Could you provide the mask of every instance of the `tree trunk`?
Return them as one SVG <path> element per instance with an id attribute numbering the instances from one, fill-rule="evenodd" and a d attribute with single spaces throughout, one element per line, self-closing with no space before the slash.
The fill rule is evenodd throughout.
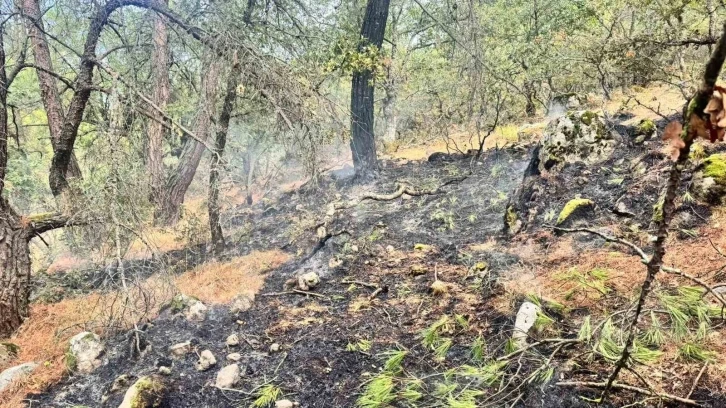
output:
<path id="1" fill-rule="evenodd" d="M 354 72 L 352 80 L 351 101 L 351 148 L 356 176 L 364 179 L 374 177 L 378 169 L 377 158 L 374 135 L 374 88 L 372 82 L 373 74 L 368 68 Z M 390 0 L 368 0 L 365 14 L 361 30 L 361 41 L 359 45 L 359 52 L 368 46 L 374 46 L 380 49 L 385 32 Z"/>
<path id="2" fill-rule="evenodd" d="M 31 288 L 30 281 L 31 273 L 29 251 L 29 242 L 26 230 L 22 226 L 20 217 L 14 212 L 5 198 L 0 196 L 0 338 L 7 338 L 18 328 L 29 314 L 29 300 Z"/>
<path id="3" fill-rule="evenodd" d="M 157 209 L 156 217 L 159 223 L 169 225 L 176 223 L 179 219 L 181 206 L 187 191 L 193 180 L 205 149 L 204 145 L 189 137 L 185 143 L 178 165 L 171 173 L 167 179 L 162 203 Z M 212 118 L 216 115 L 217 86 L 221 64 L 214 54 L 210 52 L 206 59 L 208 63 L 201 80 L 199 103 L 200 109 L 195 120 L 194 133 L 206 141 L 212 132 Z"/>
<path id="4" fill-rule="evenodd" d="M 237 88 L 241 71 L 241 67 L 235 53 L 233 64 L 229 74 L 224 101 L 217 124 L 218 125 L 215 144 L 210 167 L 209 189 L 208 210 L 211 236 L 214 254 L 218 257 L 222 255 L 225 246 L 225 242 L 221 226 L 220 217 L 219 188 L 219 170 L 226 143 L 229 125 L 237 94 Z"/>
<path id="5" fill-rule="evenodd" d="M 395 86 L 392 78 L 384 87 L 386 94 L 385 98 L 383 100 L 383 112 L 385 123 L 385 129 L 383 138 L 385 142 L 392 142 L 396 140 L 397 136 L 397 121 L 396 106 L 397 96 Z"/>
<path id="6" fill-rule="evenodd" d="M 49 47 L 44 32 L 39 0 L 20 0 L 19 5 L 25 18 L 25 24 L 32 47 L 36 66 L 39 67 L 35 70 L 38 80 L 42 102 L 45 108 L 52 145 L 54 150 L 60 137 L 63 120 L 63 109 L 55 78 L 49 72 L 54 72 Z M 70 178 L 81 178 L 81 172 L 74 154 L 72 154 L 66 176 Z"/>
<path id="7" fill-rule="evenodd" d="M 151 62 L 151 67 L 153 78 L 152 100 L 162 111 L 166 110 L 170 95 L 169 66 L 169 52 L 166 19 L 162 16 L 154 12 L 150 12 L 153 16 L 153 48 Z M 163 160 L 163 143 L 166 134 L 166 130 L 162 123 L 151 120 L 148 124 L 146 159 L 146 167 L 150 180 L 152 201 L 158 208 L 163 202 L 164 173 Z M 169 0 L 162 0 L 167 5 Z"/>

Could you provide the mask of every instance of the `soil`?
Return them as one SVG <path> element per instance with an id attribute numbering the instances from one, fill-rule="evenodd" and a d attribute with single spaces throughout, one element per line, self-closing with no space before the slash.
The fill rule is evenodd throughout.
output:
<path id="1" fill-rule="evenodd" d="M 35 407 L 118 407 L 126 389 L 110 392 L 114 379 L 124 374 L 135 378 L 157 372 L 160 365 L 173 365 L 163 407 L 249 407 L 260 384 L 278 385 L 287 399 L 299 402 L 301 407 L 353 407 L 366 384 L 381 368 L 386 350 L 407 350 L 399 380 L 420 378 L 425 398 L 411 405 L 397 402 L 392 406 L 445 406 L 434 398 L 435 389 L 447 380 L 445 372 L 473 364 L 470 346 L 479 335 L 485 340 L 488 355 L 503 356 L 516 317 L 496 302 L 518 305 L 525 299 L 522 295 L 509 296 L 499 282 L 500 276 L 515 268 L 526 267 L 518 246 L 527 240 L 543 251 L 557 239 L 546 226 L 566 202 L 578 195 L 596 201 L 594 217 L 578 221 L 578 225 L 605 226 L 612 231 L 628 232 L 631 238 L 646 243 L 650 217 L 669 161 L 660 151 L 660 142 L 653 140 L 637 146 L 632 139 L 633 128 L 615 127 L 627 139 L 606 163 L 591 169 L 577 163 L 540 178 L 536 184 L 545 195 L 529 206 L 533 215 L 524 232 L 513 237 L 504 234 L 504 215 L 509 198 L 520 182 L 534 148 L 533 144 L 486 151 L 479 161 L 467 156 L 429 162 L 386 162 L 378 180 L 362 185 L 343 180 L 323 179 L 320 185 L 281 195 L 271 205 L 259 203 L 251 209 L 235 209 L 225 228 L 241 230 L 229 239 L 229 257 L 275 247 L 291 253 L 296 259 L 270 272 L 251 309 L 234 317 L 227 306 L 213 306 L 205 322 L 192 323 L 168 310 L 140 330 L 145 348 L 139 355 L 134 348 L 134 332 L 107 337 L 107 363 L 88 376 L 73 375 L 41 395 L 29 396 Z M 482 395 L 482 406 L 553 407 L 590 407 L 600 391 L 558 387 L 554 383 L 562 378 L 595 381 L 611 366 L 599 357 L 575 367 L 566 364 L 567 357 L 576 358 L 574 347 L 565 346 L 549 365 L 555 369 L 550 379 L 541 384 L 499 384 L 504 389 L 513 389 L 512 395 Z M 46 301 L 57 301 L 60 297 L 107 288 L 113 266 L 105 269 L 37 277 L 37 293 L 59 292 L 57 297 L 41 296 Z M 205 246 L 166 254 L 162 260 L 129 261 L 125 273 L 146 277 L 171 264 L 179 273 L 207 260 Z M 380 201 L 368 199 L 326 217 L 326 210 L 331 202 L 349 202 L 367 192 L 392 193 L 402 181 L 425 190 L 466 175 L 464 180 L 447 185 L 440 193 Z M 443 362 L 434 358 L 431 349 L 422 345 L 422 332 L 443 316 L 464 318 L 466 325 L 454 325 L 446 334 L 453 342 Z M 216 374 L 230 352 L 242 353 L 243 378 L 235 391 L 221 391 L 213 387 Z M 196 353 L 170 361 L 168 347 L 191 340 L 197 353 L 209 348 L 217 358 L 217 366 L 205 372 L 195 370 Z M 682 205 L 678 230 L 693 230 L 710 218 L 711 209 L 704 205 Z M 502 368 L 505 373 L 533 373 L 554 350 L 543 345 L 540 359 L 527 355 Z M 322 279 L 311 295 L 288 291 L 286 280 L 309 271 L 315 271 Z M 578 328 L 555 308 L 546 309 L 564 338 L 576 338 Z M 726 405 L 726 397 L 708 392 L 703 385 L 692 396 L 714 407 Z M 579 234 L 572 242 L 577 251 L 604 246 L 602 240 Z M 621 406 L 643 398 L 635 394 L 617 392 L 610 406 Z M 435 295 L 430 286 L 437 279 L 447 283 L 447 293 Z M 225 338 L 235 332 L 242 338 L 240 347 L 226 347 Z M 646 172 L 637 176 L 628 166 L 636 161 L 643 164 Z M 612 212 L 618 202 L 624 202 L 628 215 Z M 368 349 L 349 350 L 362 341 L 371 342 Z M 273 342 L 280 345 L 280 351 L 269 351 Z M 548 334 L 538 332 L 530 342 Z M 687 186 L 690 175 L 687 171 L 683 180 Z"/>

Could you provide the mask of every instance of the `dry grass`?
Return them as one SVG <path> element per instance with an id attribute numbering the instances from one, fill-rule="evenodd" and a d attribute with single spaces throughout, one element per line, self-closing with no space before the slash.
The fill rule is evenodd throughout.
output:
<path id="1" fill-rule="evenodd" d="M 254 253 L 246 256 L 236 258 L 224 263 L 213 262 L 202 265 L 180 276 L 176 281 L 176 285 L 182 293 L 194 296 L 206 303 L 225 303 L 229 302 L 241 293 L 256 294 L 263 285 L 265 279 L 263 274 L 271 269 L 279 266 L 289 259 L 289 255 L 280 251 L 267 251 Z"/>
<path id="2" fill-rule="evenodd" d="M 134 323 L 155 318 L 162 305 L 169 301 L 177 291 L 192 295 L 209 304 L 230 302 L 239 293 L 256 294 L 264 282 L 263 274 L 287 261 L 288 255 L 279 251 L 255 252 L 223 263 L 211 263 L 200 266 L 173 279 L 162 277 L 153 277 L 137 284 L 129 283 L 128 298 L 119 292 L 104 294 L 95 293 L 50 304 L 33 304 L 31 310 L 31 316 L 10 340 L 21 348 L 17 359 L 7 366 L 0 366 L 0 372 L 11 365 L 32 361 L 41 364 L 28 378 L 12 386 L 0 395 L 0 408 L 17 408 L 25 405 L 24 398 L 28 393 L 39 392 L 62 379 L 66 372 L 64 361 L 64 355 L 71 337 L 81 331 L 88 330 L 103 334 L 109 328 L 122 329 L 132 327 Z"/>

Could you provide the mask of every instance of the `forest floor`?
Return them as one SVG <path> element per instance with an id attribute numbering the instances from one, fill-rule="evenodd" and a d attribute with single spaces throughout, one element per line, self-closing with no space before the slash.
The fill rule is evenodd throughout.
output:
<path id="1" fill-rule="evenodd" d="M 585 407 L 594 406 L 600 390 L 582 383 L 604 381 L 613 366 L 602 343 L 582 339 L 583 326 L 591 324 L 594 332 L 609 330 L 611 341 L 622 342 L 622 326 L 646 272 L 639 258 L 626 249 L 589 234 L 556 235 L 548 226 L 571 198 L 586 197 L 597 203 L 586 224 L 648 248 L 651 217 L 668 160 L 658 139 L 633 144 L 633 130 L 642 118 L 655 119 L 662 130 L 667 121 L 642 105 L 620 110 L 610 104 L 614 128 L 624 139 L 607 161 L 597 166 L 573 165 L 540 180 L 548 196 L 537 203 L 537 213 L 525 230 L 511 238 L 503 233 L 508 198 L 521 182 L 538 136 L 516 142 L 498 134 L 480 159 L 452 154 L 439 161 L 419 160 L 443 148 L 435 143 L 402 148 L 386 157 L 380 178 L 365 185 L 325 178 L 317 185 L 279 193 L 250 207 L 230 208 L 228 254 L 224 260 L 211 260 L 204 244 L 176 247 L 156 257 L 126 260 L 123 270 L 132 287 L 123 292 L 118 289 L 120 276 L 115 265 L 37 274 L 32 316 L 11 341 L 21 347 L 16 361 L 0 364 L 0 370 L 27 361 L 42 363 L 32 375 L 0 394 L 1 407 L 118 407 L 127 388 L 113 385 L 122 374 L 132 380 L 158 372 L 159 365 L 172 366 L 162 407 L 249 407 L 272 390 L 303 407 L 354 407 L 357 401 L 383 407 Z M 684 358 L 682 345 L 691 338 L 665 342 L 645 353 L 633 370 L 622 372 L 620 382 L 658 393 L 679 396 L 709 407 L 726 406 L 726 364 L 721 357 L 726 352 L 723 319 L 710 315 L 709 333 L 697 343 L 710 358 Z M 680 199 L 665 262 L 713 284 L 724 281 L 726 209 Z M 69 338 L 85 329 L 105 334 L 106 352 L 103 365 L 88 375 L 68 373 L 64 360 Z M 543 308 L 527 340 L 532 347 L 513 349 L 511 340 L 517 311 L 524 300 L 537 303 Z M 671 275 L 659 275 L 654 300 L 647 305 L 653 315 L 666 313 L 678 291 L 693 284 Z M 195 297 L 211 308 L 204 322 L 190 322 L 168 305 L 178 292 Z M 229 353 L 239 353 L 243 376 L 233 391 L 214 388 L 215 377 Z M 642 402 L 645 406 L 679 405 L 671 399 L 616 389 L 607 404 L 619 407 Z M 662 90 L 642 90 L 641 101 L 661 94 L 660 111 L 672 116 L 683 100 Z M 315 271 L 321 283 L 305 291 L 291 289 L 289 279 Z M 230 305 L 241 292 L 255 298 L 250 310 L 231 314 Z M 201 372 L 194 367 L 203 349 L 216 355 L 217 367 Z M 191 340 L 194 351 L 172 361 L 169 346 Z M 387 196 L 407 184 L 427 194 Z M 230 347 L 224 341 L 236 333 L 241 343 Z M 697 335 L 691 318 L 686 336 Z M 641 174 L 631 170 L 636 164 L 647 169 Z M 613 211 L 620 202 L 629 212 Z M 705 307 L 714 307 L 705 297 L 699 299 Z M 719 150 L 706 144 L 704 154 Z"/>

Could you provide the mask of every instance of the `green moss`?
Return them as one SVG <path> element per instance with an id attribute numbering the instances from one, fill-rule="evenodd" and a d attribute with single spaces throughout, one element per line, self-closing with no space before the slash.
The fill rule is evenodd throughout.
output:
<path id="1" fill-rule="evenodd" d="M 698 143 L 693 143 L 695 144 L 692 144 L 690 153 L 689 158 L 690 159 L 695 161 L 699 161 L 705 158 L 706 156 L 705 150 L 702 144 Z"/>
<path id="2" fill-rule="evenodd" d="M 587 110 L 582 113 L 580 117 L 580 121 L 584 124 L 588 126 L 590 126 L 593 122 L 593 121 L 598 119 L 598 114 L 595 112 Z"/>
<path id="3" fill-rule="evenodd" d="M 507 209 L 506 217 L 506 221 L 510 231 L 514 231 L 516 230 L 516 226 L 518 219 L 518 217 L 515 210 L 514 211 L 514 207 L 510 205 Z"/>
<path id="4" fill-rule="evenodd" d="M 594 202 L 589 199 L 576 198 L 569 201 L 563 208 L 558 217 L 557 221 L 557 225 L 561 224 L 577 210 L 584 207 L 589 206 L 593 206 Z"/>
<path id="5" fill-rule="evenodd" d="M 704 160 L 703 165 L 704 163 L 703 173 L 704 177 L 709 177 L 713 178 L 716 183 L 720 185 L 726 185 L 726 154 L 713 154 Z"/>
<path id="6" fill-rule="evenodd" d="M 652 221 L 657 222 L 663 221 L 663 217 L 664 197 L 661 197 L 657 203 L 653 206 L 653 210 Z"/>
<path id="7" fill-rule="evenodd" d="M 165 388 L 164 384 L 160 381 L 152 377 L 147 376 L 139 379 L 134 385 L 136 392 L 131 402 L 130 408 L 148 408 L 161 406 L 161 396 Z"/>
<path id="8" fill-rule="evenodd" d="M 656 126 L 654 121 L 649 119 L 644 119 L 638 124 L 636 131 L 638 135 L 644 135 L 649 137 L 653 135 L 656 130 Z"/>
<path id="9" fill-rule="evenodd" d="M 9 354 L 14 355 L 18 355 L 20 350 L 20 347 L 13 343 L 5 342 L 0 342 L 0 346 L 4 346 L 7 350 Z"/>
<path id="10" fill-rule="evenodd" d="M 69 372 L 74 372 L 77 370 L 78 366 L 78 362 L 76 357 L 69 347 L 66 352 L 64 358 L 64 360 L 66 367 Z"/>

